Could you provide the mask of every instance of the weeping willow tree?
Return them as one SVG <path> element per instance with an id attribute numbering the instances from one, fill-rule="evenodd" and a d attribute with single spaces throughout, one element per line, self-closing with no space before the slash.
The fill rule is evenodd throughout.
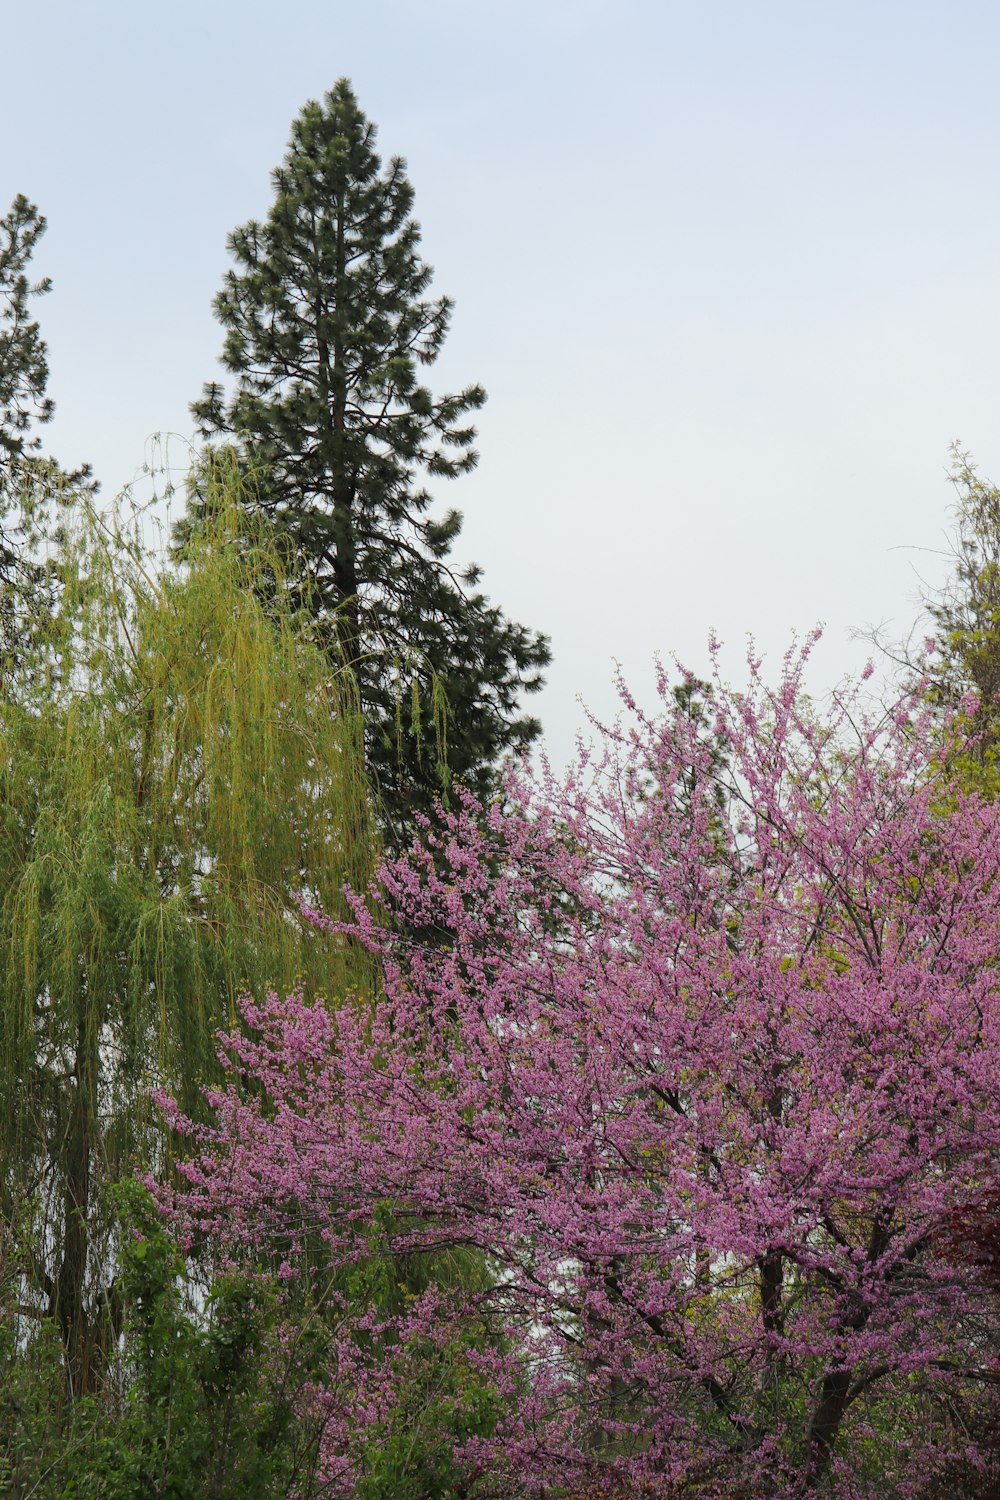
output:
<path id="1" fill-rule="evenodd" d="M 158 569 L 138 523 L 125 530 L 80 503 L 57 557 L 58 606 L 33 638 L 31 667 L 0 703 L 0 1147 L 3 1223 L 27 1269 L 21 1315 L 57 1325 L 72 1394 L 92 1388 L 118 1324 L 108 1187 L 159 1153 L 148 1092 L 164 1081 L 190 1104 L 213 1067 L 215 1030 L 232 1019 L 238 994 L 299 985 L 320 993 L 364 990 L 372 979 L 356 949 L 313 940 L 297 916 L 302 894 L 337 912 L 344 881 L 364 882 L 373 858 L 369 804 L 363 780 L 362 728 L 349 673 L 336 674 L 281 588 L 281 557 L 246 531 L 246 508 L 234 501 L 229 478 L 216 485 L 203 530 L 191 539 L 183 564 Z"/>

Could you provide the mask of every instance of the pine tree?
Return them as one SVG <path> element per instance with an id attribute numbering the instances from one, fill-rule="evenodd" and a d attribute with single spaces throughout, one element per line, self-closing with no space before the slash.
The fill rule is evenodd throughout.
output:
<path id="1" fill-rule="evenodd" d="M 47 423 L 54 413 L 54 403 L 46 394 L 48 375 L 47 350 L 36 321 L 30 317 L 30 299 L 48 293 L 52 281 L 46 277 L 31 284 L 26 269 L 47 222 L 25 195 L 18 194 L 0 225 L 0 330 L 0 455 L 7 459 L 39 448 L 41 439 L 29 436 L 32 422 Z"/>
<path id="2" fill-rule="evenodd" d="M 420 230 L 411 213 L 414 195 L 402 158 L 392 158 L 384 169 L 375 148 L 375 127 L 364 115 L 344 78 L 319 102 L 309 102 L 294 122 L 285 161 L 273 174 L 275 197 L 266 222 L 250 221 L 229 237 L 234 262 L 214 306 L 226 333 L 222 363 L 236 378 L 231 394 L 212 382 L 192 408 L 204 437 L 235 441 L 257 477 L 256 505 L 294 546 L 333 652 L 356 676 L 366 723 L 366 765 L 379 791 L 389 843 L 405 838 L 415 813 L 457 775 L 482 795 L 488 792 L 501 752 L 531 743 L 540 726 L 519 709 L 519 694 L 537 689 L 550 652 L 545 638 L 509 620 L 478 590 L 479 568 L 456 569 L 450 555 L 462 523 L 456 510 L 434 517 L 423 476 L 453 478 L 477 462 L 469 416 L 486 398 L 479 384 L 438 398 L 418 380 L 418 366 L 435 362 L 453 311 L 449 298 L 426 299 L 432 269 L 419 256 Z"/>
<path id="3" fill-rule="evenodd" d="M 33 627 L 53 612 L 55 580 L 39 554 L 49 528 L 51 502 L 85 488 L 92 490 L 89 465 L 68 473 L 40 454 L 41 438 L 34 429 L 51 421 L 55 407 L 47 392 L 49 371 L 46 345 L 32 311 L 31 301 L 52 289 L 48 276 L 32 282 L 27 269 L 48 221 L 24 195 L 18 194 L 0 224 L 0 675 L 9 689 L 11 677 L 22 667 Z"/>

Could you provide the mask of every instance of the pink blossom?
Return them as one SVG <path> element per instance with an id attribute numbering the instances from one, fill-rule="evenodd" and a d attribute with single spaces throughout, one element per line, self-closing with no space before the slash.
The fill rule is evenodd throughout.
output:
<path id="1" fill-rule="evenodd" d="M 938 1224 L 993 1176 L 1000 1146 L 999 819 L 996 809 L 930 776 L 945 760 L 922 703 L 906 699 L 874 718 L 847 692 L 822 721 L 803 707 L 802 674 L 812 635 L 769 690 L 756 657 L 745 696 L 715 685 L 700 717 L 687 712 L 662 678 L 662 710 L 606 732 L 601 756 L 581 759 L 560 784 L 549 768 L 512 771 L 502 812 L 464 797 L 361 897 L 347 930 L 383 963 L 384 991 L 373 1004 L 348 998 L 329 1006 L 296 995 L 243 1006 L 246 1029 L 221 1039 L 226 1075 L 210 1129 L 170 1118 L 191 1137 L 186 1190 L 170 1204 L 179 1226 L 276 1254 L 288 1275 L 305 1227 L 317 1228 L 342 1266 L 361 1265 L 378 1235 L 387 1253 L 477 1248 L 495 1273 L 486 1290 L 429 1289 L 392 1320 L 343 1301 L 338 1364 L 324 1393 L 344 1406 L 325 1459 L 333 1474 L 357 1425 L 382 1421 L 395 1398 L 391 1349 L 416 1339 L 451 1347 L 471 1325 L 497 1333 L 469 1355 L 498 1390 L 516 1393 L 498 1430 L 461 1450 L 470 1465 L 507 1464 L 527 1494 L 560 1475 L 607 1469 L 665 1495 L 682 1480 L 789 1498 L 824 1482 L 843 1500 L 916 1493 L 943 1450 L 886 1456 L 884 1474 L 863 1480 L 854 1464 L 885 1402 L 981 1374 L 994 1314 L 985 1289 L 926 1249 Z M 355 1334 L 363 1327 L 382 1356 L 365 1361 Z"/>

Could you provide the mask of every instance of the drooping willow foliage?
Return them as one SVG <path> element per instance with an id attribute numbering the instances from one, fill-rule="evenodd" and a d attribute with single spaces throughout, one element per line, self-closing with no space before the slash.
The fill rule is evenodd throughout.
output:
<path id="1" fill-rule="evenodd" d="M 55 565 L 57 606 L 34 630 L 24 669 L 0 702 L 0 1229 L 28 1269 L 22 1309 L 27 1319 L 54 1319 L 63 1340 L 66 1368 L 75 1394 L 91 1386 L 118 1324 L 110 1216 L 104 1210 L 107 1187 L 162 1154 L 148 1091 L 166 1081 L 194 1106 L 199 1085 L 213 1074 L 215 1029 L 231 1020 L 239 993 L 295 987 L 331 995 L 369 987 L 368 961 L 348 946 L 316 941 L 298 917 L 299 896 L 339 911 L 344 881 L 364 882 L 373 858 L 372 827 L 363 774 L 362 728 L 349 673 L 338 674 L 310 636 L 306 618 L 283 604 L 282 559 L 247 527 L 225 476 L 202 531 L 192 538 L 182 561 L 158 566 L 137 519 L 127 530 L 81 502 L 68 513 Z"/>

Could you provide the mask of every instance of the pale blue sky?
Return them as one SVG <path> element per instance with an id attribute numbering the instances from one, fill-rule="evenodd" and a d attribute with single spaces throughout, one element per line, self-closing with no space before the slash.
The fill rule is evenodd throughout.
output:
<path id="1" fill-rule="evenodd" d="M 735 677 L 746 631 L 779 657 L 792 629 L 827 621 L 816 686 L 861 659 L 849 629 L 885 618 L 904 631 L 916 613 L 914 563 L 940 577 L 935 557 L 904 549 L 941 545 L 951 496 L 944 479 L 949 441 L 958 436 L 1000 477 L 1000 92 L 1000 7 L 993 3 L 726 0 L 502 3 L 180 0 L 168 4 L 7 2 L 0 23 L 0 212 L 18 190 L 36 200 L 50 224 L 35 264 L 56 286 L 40 308 L 58 414 L 48 442 L 66 463 L 89 457 L 109 496 L 136 471 L 153 431 L 191 432 L 187 403 L 215 373 L 221 335 L 209 307 L 226 264 L 226 232 L 269 207 L 269 170 L 281 159 L 293 114 L 346 73 L 379 129 L 382 151 L 407 156 L 436 287 L 457 299 L 453 332 L 434 379 L 438 388 L 480 379 L 491 395 L 481 423 L 481 469 L 439 493 L 467 516 L 460 552 L 484 565 L 486 586 L 508 613 L 552 634 L 556 662 L 538 707 L 560 760 L 582 718 L 575 696 L 607 709 L 614 656 L 642 688 L 657 649 L 702 668 L 710 625 L 725 638 Z"/>

